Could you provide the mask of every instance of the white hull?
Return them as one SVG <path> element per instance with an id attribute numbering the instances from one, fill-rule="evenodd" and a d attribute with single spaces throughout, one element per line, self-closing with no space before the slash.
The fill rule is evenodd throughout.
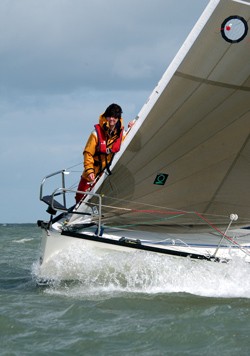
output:
<path id="1" fill-rule="evenodd" d="M 250 263 L 250 238 L 249 230 L 238 229 L 232 232 L 237 245 L 234 245 L 224 240 L 217 252 L 218 243 L 221 237 L 207 233 L 199 234 L 188 234 L 184 237 L 177 234 L 161 235 L 152 233 L 153 240 L 144 239 L 149 233 L 127 231 L 116 231 L 116 235 L 112 234 L 104 234 L 100 237 L 94 235 L 90 229 L 81 233 L 65 232 L 62 234 L 54 228 L 48 232 L 44 231 L 42 239 L 40 265 L 37 275 L 39 280 L 54 280 L 56 264 L 59 259 L 66 256 L 65 264 L 72 264 L 75 251 L 81 251 L 87 259 L 90 251 L 101 258 L 109 253 L 111 259 L 114 253 L 130 254 L 137 253 L 144 253 L 165 256 L 165 258 L 177 258 L 181 259 L 186 258 L 196 261 L 202 260 L 211 261 L 210 263 L 227 262 L 233 259 L 240 259 Z M 66 268 L 66 273 L 60 278 L 65 279 L 77 279 L 77 276 Z M 127 240 L 120 242 L 121 237 L 124 236 L 124 232 L 126 232 Z M 244 249 L 240 249 L 237 241 L 240 241 L 241 245 Z M 72 256 L 70 254 L 71 248 L 74 252 Z M 199 241 L 203 241 L 202 245 Z M 133 233 L 133 238 L 130 237 Z"/>

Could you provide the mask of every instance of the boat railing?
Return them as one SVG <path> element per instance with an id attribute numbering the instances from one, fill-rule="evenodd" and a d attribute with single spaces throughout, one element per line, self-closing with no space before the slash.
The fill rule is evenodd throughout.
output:
<path id="1" fill-rule="evenodd" d="M 48 179 L 57 175 L 61 175 L 62 190 L 63 189 L 65 189 L 65 174 L 67 174 L 69 173 L 65 170 L 67 169 L 63 169 L 55 172 L 44 177 L 41 183 L 40 188 L 40 200 L 44 202 L 49 205 L 51 205 L 50 198 L 52 196 L 44 196 L 43 192 L 45 183 Z M 60 193 L 61 194 L 63 194 L 63 204 L 60 204 L 60 206 L 64 208 L 65 211 L 66 209 L 66 193 L 64 192 Z M 59 192 L 57 193 L 59 194 Z M 58 210 L 57 208 L 56 210 Z M 55 194 L 54 195 L 55 197 Z"/>
<path id="2" fill-rule="evenodd" d="M 97 209 L 93 209 L 93 213 L 98 219 L 98 234 L 101 230 L 101 217 L 102 203 L 102 199 L 101 195 L 92 193 L 87 191 L 85 192 L 69 188 L 66 188 L 66 184 L 65 175 L 72 173 L 65 169 L 63 169 L 45 176 L 43 179 L 40 186 L 40 200 L 48 205 L 47 212 L 52 215 L 56 215 L 57 211 L 79 215 L 93 215 L 86 211 L 77 211 L 75 203 L 74 202 L 72 206 L 68 206 L 71 199 L 69 199 L 69 194 L 75 193 L 81 193 L 85 196 L 96 197 L 98 201 L 96 205 Z M 50 193 L 47 196 L 45 191 L 48 191 L 48 186 L 50 186 L 51 178 L 53 179 L 54 176 L 56 180 L 56 187 L 50 189 Z M 59 176 L 59 182 L 57 177 L 55 176 Z M 54 218 L 53 221 L 58 218 Z M 60 197 L 59 201 L 57 198 Z M 49 182 L 47 185 L 47 180 Z"/>
<path id="3" fill-rule="evenodd" d="M 98 204 L 96 204 L 98 207 L 98 212 L 96 212 L 96 209 L 94 214 L 98 216 L 98 221 L 97 234 L 100 235 L 101 233 L 101 227 L 102 207 L 102 195 L 94 193 L 89 192 L 85 192 L 71 189 L 63 188 L 58 188 L 52 193 L 51 197 L 51 201 L 50 205 L 53 211 L 63 211 L 67 210 L 68 211 L 70 210 L 65 207 L 60 206 L 60 203 L 58 206 L 58 202 L 54 199 L 58 194 L 62 194 L 66 195 L 68 193 L 84 193 L 85 196 L 96 197 L 98 200 Z M 90 215 L 90 214 L 83 211 L 84 212 L 78 212 L 73 210 L 70 212 L 73 214 Z"/>

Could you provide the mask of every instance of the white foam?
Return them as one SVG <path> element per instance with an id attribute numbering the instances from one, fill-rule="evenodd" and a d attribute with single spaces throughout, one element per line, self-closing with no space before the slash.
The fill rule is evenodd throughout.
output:
<path id="1" fill-rule="evenodd" d="M 13 242 L 18 243 L 25 243 L 33 240 L 33 238 L 28 238 L 30 239 L 26 238 L 22 238 L 24 239 L 17 240 L 13 240 Z"/>
<path id="2" fill-rule="evenodd" d="M 227 298 L 238 297 L 250 298 L 250 264 L 236 258 L 228 263 L 219 263 L 204 261 L 193 261 L 188 258 L 177 258 L 140 251 L 135 251 L 130 253 L 120 252 L 114 252 L 103 255 L 97 255 L 95 251 L 88 248 L 77 248 L 73 246 L 65 253 L 56 255 L 54 259 L 49 262 L 46 268 L 42 272 L 42 276 L 54 281 L 53 288 L 47 290 L 48 293 L 64 294 L 74 297 L 104 297 L 105 294 L 124 293 L 149 293 L 147 294 L 182 292 L 203 296 L 216 297 L 223 297 Z M 37 278 L 41 278 L 41 273 L 38 263 L 33 266 L 33 273 Z M 73 280 L 78 282 L 75 285 L 65 284 L 62 289 L 62 280 Z"/>

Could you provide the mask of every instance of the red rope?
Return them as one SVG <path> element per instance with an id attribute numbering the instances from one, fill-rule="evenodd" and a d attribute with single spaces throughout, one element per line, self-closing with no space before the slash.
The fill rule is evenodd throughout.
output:
<path id="1" fill-rule="evenodd" d="M 152 213 L 168 215 L 174 215 L 179 214 L 177 215 L 182 215 L 186 214 L 186 212 L 176 211 L 169 211 L 153 210 L 146 210 L 132 209 L 132 212 L 144 213 L 148 213 L 152 214 Z"/>
<path id="2" fill-rule="evenodd" d="M 214 225 L 208 220 L 199 213 L 197 212 L 194 213 L 199 217 L 215 230 L 218 232 L 224 237 L 232 243 L 242 248 L 242 246 L 231 238 L 224 233 L 218 228 Z"/>

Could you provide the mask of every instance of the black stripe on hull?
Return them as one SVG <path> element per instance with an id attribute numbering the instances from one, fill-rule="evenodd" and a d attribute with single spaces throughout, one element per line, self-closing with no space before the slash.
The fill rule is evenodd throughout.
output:
<path id="1" fill-rule="evenodd" d="M 181 251 L 178 251 L 162 248 L 146 245 L 141 244 L 136 242 L 139 240 L 125 239 L 121 241 L 97 236 L 91 236 L 74 232 L 63 231 L 61 235 L 80 239 L 85 240 L 97 242 L 101 244 L 121 246 L 122 247 L 127 247 L 133 249 L 141 250 L 169 255 L 179 257 L 188 257 L 192 259 L 199 260 L 204 260 L 216 262 L 226 262 L 226 260 L 215 257 L 211 257 L 199 254 L 190 253 Z"/>

